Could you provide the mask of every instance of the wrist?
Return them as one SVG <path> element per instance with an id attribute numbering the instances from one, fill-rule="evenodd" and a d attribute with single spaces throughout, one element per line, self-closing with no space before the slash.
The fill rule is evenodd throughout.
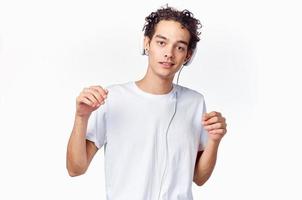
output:
<path id="1" fill-rule="evenodd" d="M 212 140 L 214 139 L 209 138 L 207 143 L 209 143 L 206 145 L 217 147 L 219 146 L 221 139 L 217 140 Z"/>
<path id="2" fill-rule="evenodd" d="M 91 115 L 80 115 L 76 114 L 75 116 L 75 120 L 78 121 L 88 121 L 88 120 L 90 116 Z"/>

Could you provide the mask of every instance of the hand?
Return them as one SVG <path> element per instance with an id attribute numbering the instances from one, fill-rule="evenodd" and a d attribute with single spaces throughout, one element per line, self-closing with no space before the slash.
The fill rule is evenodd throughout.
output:
<path id="1" fill-rule="evenodd" d="M 108 90 L 104 89 L 100 86 L 92 86 L 88 88 L 84 88 L 80 94 L 76 99 L 76 116 L 83 117 L 89 117 L 91 113 L 97 109 L 103 104 L 106 102 L 104 100 L 107 98 Z"/>
<path id="2" fill-rule="evenodd" d="M 207 131 L 209 135 L 209 139 L 211 139 L 214 141 L 220 141 L 225 134 L 226 134 L 227 130 L 226 128 L 227 126 L 225 118 L 218 112 L 214 111 L 209 113 L 204 113 L 204 114 L 202 118 L 202 123 L 204 127 Z"/>

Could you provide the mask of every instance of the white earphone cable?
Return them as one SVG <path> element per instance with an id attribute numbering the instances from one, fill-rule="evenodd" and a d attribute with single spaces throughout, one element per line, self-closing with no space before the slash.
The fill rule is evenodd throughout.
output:
<path id="1" fill-rule="evenodd" d="M 177 89 L 176 87 L 175 94 L 175 101 L 174 112 L 172 116 L 168 125 L 168 127 L 166 131 L 166 155 L 167 153 L 165 167 L 163 175 L 161 181 L 160 186 L 160 190 L 158 196 L 158 200 L 160 199 L 161 190 L 162 188 L 163 180 L 166 174 L 166 171 L 169 158 L 169 153 L 168 149 L 169 151 L 168 144 L 168 131 L 172 121 L 176 113 L 177 107 Z M 184 64 L 179 71 L 178 74 L 177 78 L 177 82 L 176 85 L 178 85 L 179 76 L 181 72 L 182 68 L 183 70 Z"/>

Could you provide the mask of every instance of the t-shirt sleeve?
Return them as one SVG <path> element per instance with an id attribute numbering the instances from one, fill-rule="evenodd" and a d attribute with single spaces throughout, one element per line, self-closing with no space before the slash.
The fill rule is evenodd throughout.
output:
<path id="1" fill-rule="evenodd" d="M 91 115 L 88 121 L 87 127 L 86 138 L 88 140 L 94 142 L 94 143 L 98 149 L 102 147 L 106 142 L 106 121 L 107 103 L 101 105 L 98 109 L 91 113 Z"/>
<path id="2" fill-rule="evenodd" d="M 208 134 L 206 130 L 205 130 L 203 125 L 201 125 L 201 131 L 199 141 L 199 146 L 198 151 L 203 151 L 205 148 L 206 144 L 208 140 Z M 202 104 L 201 102 L 202 108 L 201 108 L 202 110 L 202 116 L 205 112 L 206 114 L 206 105 L 204 100 L 202 97 Z"/>

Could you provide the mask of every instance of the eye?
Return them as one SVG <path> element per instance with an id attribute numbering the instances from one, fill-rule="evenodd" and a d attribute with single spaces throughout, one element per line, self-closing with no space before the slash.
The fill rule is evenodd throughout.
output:
<path id="1" fill-rule="evenodd" d="M 163 41 L 157 41 L 157 42 L 160 46 L 164 46 L 165 42 Z"/>
<path id="2" fill-rule="evenodd" d="M 181 51 L 185 51 L 187 49 L 185 47 L 179 46 L 178 45 L 177 50 Z"/>

